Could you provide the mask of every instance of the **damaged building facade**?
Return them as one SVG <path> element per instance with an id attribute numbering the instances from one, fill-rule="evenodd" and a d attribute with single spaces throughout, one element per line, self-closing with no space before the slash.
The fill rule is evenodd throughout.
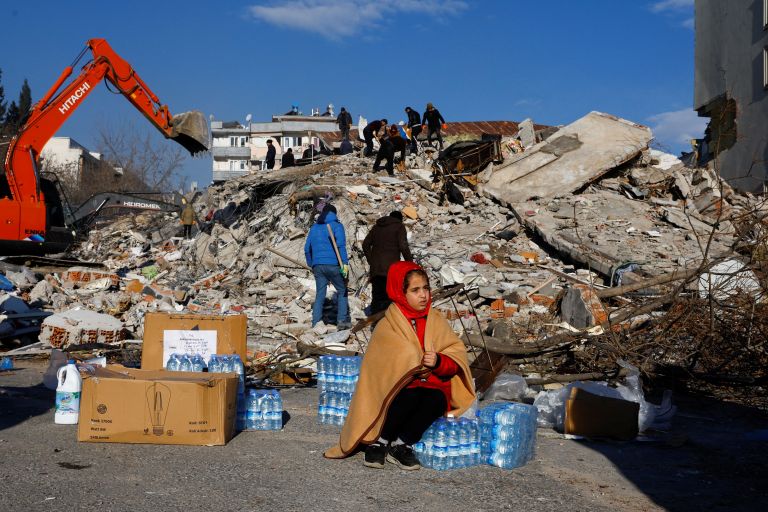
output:
<path id="1" fill-rule="evenodd" d="M 762 191 L 768 178 L 768 133 L 765 128 L 768 117 L 768 0 L 695 0 L 695 78 L 694 107 L 702 117 L 710 117 L 709 127 L 705 139 L 707 148 L 702 150 L 715 158 L 720 174 L 733 186 L 750 192 Z"/>
<path id="2" fill-rule="evenodd" d="M 277 154 L 275 167 L 279 168 L 282 154 L 290 148 L 299 157 L 311 145 L 320 150 L 321 136 L 338 130 L 335 117 L 328 115 L 303 115 L 288 114 L 273 116 L 271 122 L 247 122 L 243 124 L 236 122 L 211 121 L 213 168 L 213 182 L 220 182 L 246 175 L 266 168 L 267 139 L 274 141 Z"/>

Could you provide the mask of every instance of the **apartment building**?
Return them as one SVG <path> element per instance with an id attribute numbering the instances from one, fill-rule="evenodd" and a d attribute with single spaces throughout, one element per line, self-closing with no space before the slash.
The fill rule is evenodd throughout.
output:
<path id="1" fill-rule="evenodd" d="M 743 191 L 762 192 L 768 183 L 768 0 L 695 0 L 695 72 L 694 107 L 702 117 L 710 117 L 703 150 L 714 158 L 719 172 L 733 186 Z"/>

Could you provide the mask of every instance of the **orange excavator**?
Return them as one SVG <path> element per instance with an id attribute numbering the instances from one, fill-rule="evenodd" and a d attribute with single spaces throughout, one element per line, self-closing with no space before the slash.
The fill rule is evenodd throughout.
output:
<path id="1" fill-rule="evenodd" d="M 193 111 L 173 116 L 127 62 L 114 52 L 105 39 L 90 39 L 72 66 L 68 66 L 43 98 L 31 108 L 18 133 L 9 143 L 4 161 L 4 175 L 0 174 L 0 255 L 17 254 L 44 254 L 64 251 L 73 241 L 76 235 L 77 226 L 62 200 L 63 196 L 56 181 L 43 177 L 39 170 L 40 154 L 44 146 L 103 78 L 124 96 L 166 137 L 178 142 L 193 155 L 207 151 L 209 143 L 208 125 L 202 112 Z M 64 85 L 73 72 L 73 68 L 89 49 L 93 58 L 83 66 L 79 76 Z"/>

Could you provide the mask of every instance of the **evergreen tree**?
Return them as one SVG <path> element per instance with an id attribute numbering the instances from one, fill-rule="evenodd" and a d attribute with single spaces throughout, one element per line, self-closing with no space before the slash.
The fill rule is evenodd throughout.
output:
<path id="1" fill-rule="evenodd" d="M 16 134 L 17 128 L 20 118 L 20 112 L 18 107 L 15 101 L 12 101 L 9 107 L 8 107 L 4 122 L 2 126 L 3 132 L 6 135 L 12 136 Z"/>
<path id="2" fill-rule="evenodd" d="M 4 88 L 2 84 L 2 71 L 0 68 L 0 133 L 2 133 L 2 128 L 5 122 L 6 108 L 7 103 L 5 99 L 4 92 Z"/>
<path id="3" fill-rule="evenodd" d="M 19 121 L 24 120 L 31 109 L 32 103 L 31 89 L 30 88 L 27 79 L 25 79 L 20 92 L 18 105 L 19 111 Z"/>

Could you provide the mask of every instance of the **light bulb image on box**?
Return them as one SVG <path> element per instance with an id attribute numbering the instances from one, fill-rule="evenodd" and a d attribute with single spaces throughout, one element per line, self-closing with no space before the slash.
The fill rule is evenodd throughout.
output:
<path id="1" fill-rule="evenodd" d="M 148 408 L 152 425 L 152 430 L 154 435 L 160 436 L 165 433 L 165 421 L 170 402 L 171 393 L 168 387 L 158 382 L 154 382 L 147 388 L 146 395 Z"/>

